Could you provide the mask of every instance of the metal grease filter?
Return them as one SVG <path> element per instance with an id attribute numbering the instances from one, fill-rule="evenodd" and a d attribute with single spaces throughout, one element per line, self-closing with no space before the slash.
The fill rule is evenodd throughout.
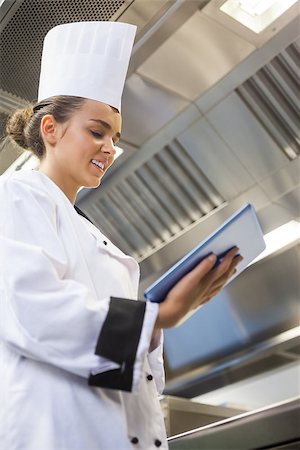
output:
<path id="1" fill-rule="evenodd" d="M 25 0 L 20 6 L 1 33 L 0 38 L 1 65 L 0 70 L 0 75 L 1 89 L 27 100 L 32 101 L 37 98 L 38 85 L 40 66 L 40 62 L 44 37 L 49 30 L 59 24 L 80 21 L 109 21 L 124 4 L 126 0 Z"/>

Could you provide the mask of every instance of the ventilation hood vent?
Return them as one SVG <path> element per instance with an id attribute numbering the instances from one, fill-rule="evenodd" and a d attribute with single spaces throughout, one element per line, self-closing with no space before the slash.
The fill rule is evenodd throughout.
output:
<path id="1" fill-rule="evenodd" d="M 299 81 L 300 59 L 300 52 L 297 43 L 291 45 L 237 89 L 237 92 L 268 132 L 289 159 L 293 159 L 300 154 L 300 135 L 299 120 L 300 116 L 299 103 L 300 82 Z"/>

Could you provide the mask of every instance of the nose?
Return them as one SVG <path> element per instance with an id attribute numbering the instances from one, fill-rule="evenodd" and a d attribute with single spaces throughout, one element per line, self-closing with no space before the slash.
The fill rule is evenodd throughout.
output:
<path id="1" fill-rule="evenodd" d="M 114 156 L 116 153 L 116 151 L 114 143 L 111 139 L 104 141 L 101 151 L 104 153 L 110 156 Z"/>

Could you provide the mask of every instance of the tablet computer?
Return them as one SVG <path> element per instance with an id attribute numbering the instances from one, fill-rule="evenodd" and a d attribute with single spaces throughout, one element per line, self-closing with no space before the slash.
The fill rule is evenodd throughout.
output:
<path id="1" fill-rule="evenodd" d="M 235 246 L 239 248 L 239 253 L 245 258 L 237 265 L 237 272 L 228 280 L 227 284 L 239 275 L 248 265 L 252 261 L 265 249 L 265 243 L 262 231 L 252 204 L 246 204 L 227 220 L 217 229 L 181 259 L 155 282 L 145 290 L 144 294 L 145 298 L 153 302 L 162 302 L 171 288 L 185 275 L 193 269 L 203 259 L 211 253 L 217 254 L 217 258 L 217 265 L 227 252 Z"/>

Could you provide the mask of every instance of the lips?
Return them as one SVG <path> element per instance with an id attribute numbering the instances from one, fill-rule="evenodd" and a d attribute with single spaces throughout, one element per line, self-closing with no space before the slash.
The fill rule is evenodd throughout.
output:
<path id="1" fill-rule="evenodd" d="M 92 159 L 91 162 L 93 164 L 97 167 L 103 171 L 105 170 L 105 164 L 102 162 L 95 159 Z"/>

